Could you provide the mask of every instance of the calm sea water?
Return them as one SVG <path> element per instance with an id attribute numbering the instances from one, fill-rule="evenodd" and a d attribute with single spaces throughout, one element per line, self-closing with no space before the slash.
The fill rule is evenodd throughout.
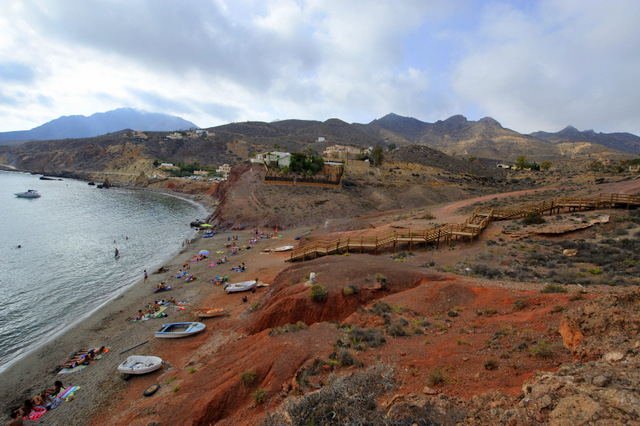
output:
<path id="1" fill-rule="evenodd" d="M 84 182 L 66 179 L 59 181 L 43 181 L 36 175 L 0 171 L 0 371 L 6 369 L 10 363 L 37 347 L 88 315 L 142 278 L 144 268 L 150 273 L 180 251 L 182 241 L 195 235 L 188 223 L 207 214 L 203 207 L 175 197 L 142 191 L 122 189 L 99 189 Z M 28 189 L 37 189 L 43 197 L 36 199 L 16 198 L 14 194 Z M 114 255 L 115 247 L 119 250 L 121 256 L 117 260 Z"/>

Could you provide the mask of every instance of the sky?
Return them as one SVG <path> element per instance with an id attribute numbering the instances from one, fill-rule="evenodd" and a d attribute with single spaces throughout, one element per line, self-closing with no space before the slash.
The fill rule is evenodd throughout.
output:
<path id="1" fill-rule="evenodd" d="M 64 115 L 89 115 L 122 107 L 176 115 L 205 128 L 233 122 L 294 119 L 323 120 L 338 118 L 347 122 L 367 123 L 391 112 L 429 122 L 440 121 L 459 113 L 474 121 L 487 116 L 518 132 L 559 131 L 568 125 L 598 132 L 630 132 L 640 136 L 640 55 L 640 0 L 521 0 L 365 0 L 1 0 L 0 5 L 0 131 L 27 130 Z"/>

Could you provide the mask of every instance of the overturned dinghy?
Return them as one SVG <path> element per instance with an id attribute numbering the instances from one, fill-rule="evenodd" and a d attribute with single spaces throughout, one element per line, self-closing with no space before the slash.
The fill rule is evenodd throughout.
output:
<path id="1" fill-rule="evenodd" d="M 186 322 L 184 323 L 174 323 L 164 324 L 162 328 L 158 331 L 154 333 L 155 337 L 162 338 L 179 338 L 189 336 L 200 332 L 204 330 L 206 326 L 202 323 L 198 322 Z"/>
<path id="2" fill-rule="evenodd" d="M 158 370 L 162 365 L 163 361 L 161 358 L 154 356 L 143 356 L 135 355 L 133 356 L 129 356 L 123 363 L 118 366 L 118 371 L 127 374 L 146 374 Z"/>

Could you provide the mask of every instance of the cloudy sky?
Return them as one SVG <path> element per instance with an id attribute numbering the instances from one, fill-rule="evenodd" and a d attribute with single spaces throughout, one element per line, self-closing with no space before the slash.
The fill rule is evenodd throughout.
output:
<path id="1" fill-rule="evenodd" d="M 640 135 L 640 1 L 558 0 L 440 0 L 189 0 L 1 0 L 0 5 L 0 131 L 30 129 L 62 115 L 89 114 L 125 107 L 180 116 L 203 127 L 248 120 L 269 121 L 288 118 L 323 120 L 334 117 L 350 122 L 366 123 L 392 112 L 431 123 L 459 113 L 474 121 L 488 115 L 518 132 L 557 131 L 568 125 L 603 132 L 626 131 Z"/>

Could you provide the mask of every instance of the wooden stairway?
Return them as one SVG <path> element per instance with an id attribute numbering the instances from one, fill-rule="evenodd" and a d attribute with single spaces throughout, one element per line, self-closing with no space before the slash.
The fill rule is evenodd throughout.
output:
<path id="1" fill-rule="evenodd" d="M 416 244 L 421 244 L 427 247 L 429 243 L 435 243 L 437 249 L 441 241 L 451 244 L 452 239 L 469 239 L 471 243 L 489 224 L 493 220 L 509 220 L 524 217 L 529 214 L 560 213 L 600 209 L 623 208 L 636 208 L 640 206 L 640 196 L 620 194 L 601 194 L 593 197 L 573 198 L 556 198 L 552 200 L 514 206 L 513 208 L 483 210 L 477 207 L 469 217 L 462 224 L 448 224 L 417 231 L 409 229 L 389 232 L 371 236 L 348 236 L 328 241 L 321 241 L 308 244 L 293 250 L 288 261 L 307 260 L 315 258 L 319 256 L 349 252 L 372 252 L 376 255 L 381 248 L 392 245 L 395 251 L 398 244 L 407 244 L 410 252 Z"/>

